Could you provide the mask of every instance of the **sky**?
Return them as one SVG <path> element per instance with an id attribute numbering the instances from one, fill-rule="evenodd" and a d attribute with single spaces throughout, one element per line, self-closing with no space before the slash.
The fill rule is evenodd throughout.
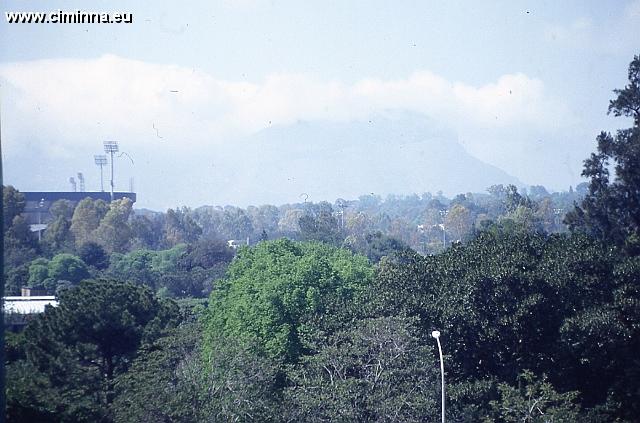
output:
<path id="1" fill-rule="evenodd" d="M 594 150 L 598 132 L 630 126 L 628 121 L 605 114 L 613 89 L 625 86 L 628 64 L 640 50 L 640 1 L 458 1 L 307 1 L 249 0 L 128 2 L 124 1 L 4 0 L 0 9 L 6 11 L 51 11 L 132 12 L 133 24 L 10 24 L 0 17 L 0 109 L 4 181 L 22 190 L 69 190 L 68 177 L 84 172 L 88 190 L 99 189 L 99 169 L 93 163 L 93 154 L 100 154 L 103 140 L 117 140 L 125 154 L 116 158 L 116 189 L 128 190 L 131 177 L 139 198 L 137 206 L 158 209 L 183 205 L 247 205 L 254 198 L 275 203 L 299 200 L 300 192 L 285 189 L 271 198 L 259 197 L 260 184 L 233 184 L 244 175 L 242 154 L 250 137 L 270 128 L 291 126 L 299 122 L 358 123 L 387 110 L 400 110 L 425 117 L 450 130 L 468 153 L 527 184 L 562 190 L 581 182 L 582 161 Z M 287 158 L 287 145 L 275 146 L 275 157 Z M 331 169 L 332 162 L 314 163 L 311 155 L 308 163 Z M 341 196 L 339 186 L 330 195 Z"/>

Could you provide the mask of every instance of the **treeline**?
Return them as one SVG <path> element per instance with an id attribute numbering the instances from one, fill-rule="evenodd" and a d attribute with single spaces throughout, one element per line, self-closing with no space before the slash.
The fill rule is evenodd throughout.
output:
<path id="1" fill-rule="evenodd" d="M 336 217 L 324 205 L 298 218 L 298 226 L 317 241 L 265 240 L 238 250 L 221 279 L 216 279 L 206 300 L 164 298 L 161 281 L 173 265 L 190 275 L 195 268 L 212 269 L 220 248 L 208 253 L 205 246 L 214 245 L 205 234 L 154 250 L 149 248 L 130 252 L 110 250 L 106 241 L 88 238 L 109 254 L 109 278 L 96 279 L 90 266 L 88 278 L 59 290 L 60 305 L 34 318 L 23 332 L 7 335 L 7 418 L 17 422 L 183 422 L 222 421 L 291 422 L 409 422 L 438 421 L 440 410 L 439 362 L 431 330 L 440 330 L 446 371 L 447 422 L 640 422 L 640 357 L 640 139 L 640 56 L 636 56 L 629 69 L 629 85 L 617 91 L 609 112 L 633 119 L 632 128 L 598 136 L 598 149 L 585 163 L 584 175 L 590 179 L 583 199 L 564 217 L 570 230 L 553 233 L 514 217 L 541 210 L 537 202 L 507 187 L 503 206 L 512 215 L 475 226 L 466 242 L 456 242 L 440 254 L 422 254 L 400 244 L 379 242 L 378 261 L 344 247 L 344 239 L 322 223 Z M 25 254 L 38 254 L 39 244 L 21 243 L 19 214 L 9 228 L 10 240 Z M 40 277 L 53 278 L 64 260 L 57 254 L 30 266 L 41 266 Z M 179 221 L 191 214 L 175 212 Z"/>
<path id="2" fill-rule="evenodd" d="M 24 196 L 12 186 L 4 187 L 6 240 L 5 293 L 16 296 L 22 286 L 38 287 L 53 294 L 86 278 L 119 278 L 126 274 L 130 281 L 145 284 L 172 297 L 205 297 L 210 291 L 214 280 L 222 276 L 238 245 L 252 245 L 260 241 L 285 237 L 295 240 L 315 240 L 346 248 L 365 255 L 375 263 L 388 252 L 409 248 L 427 255 L 440 252 L 453 242 L 464 242 L 476 232 L 493 226 L 510 227 L 516 230 L 551 233 L 566 230 L 562 220 L 569 205 L 584 197 L 584 184 L 576 191 L 549 194 L 543 187 L 532 187 L 527 195 L 522 194 L 513 186 L 496 185 L 489 188 L 488 193 L 459 195 L 452 199 L 428 194 L 400 197 L 390 196 L 385 200 L 371 194 L 352 201 L 339 200 L 333 205 L 326 202 L 241 208 L 231 207 L 209 207 L 169 209 L 166 213 L 135 211 L 129 199 L 107 202 L 87 198 L 76 204 L 62 199 L 50 205 L 49 222 L 39 241 L 30 231 L 22 214 L 25 205 Z"/>

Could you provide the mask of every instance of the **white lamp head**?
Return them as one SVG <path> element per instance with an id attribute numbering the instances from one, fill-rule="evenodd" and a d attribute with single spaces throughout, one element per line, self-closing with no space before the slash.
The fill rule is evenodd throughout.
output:
<path id="1" fill-rule="evenodd" d="M 436 330 L 437 331 L 432 331 L 432 337 L 437 339 L 438 338 L 440 337 L 440 332 Z"/>

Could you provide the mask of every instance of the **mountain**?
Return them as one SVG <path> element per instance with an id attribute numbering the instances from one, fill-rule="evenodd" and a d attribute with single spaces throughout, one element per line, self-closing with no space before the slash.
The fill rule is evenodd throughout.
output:
<path id="1" fill-rule="evenodd" d="M 271 127 L 245 137 L 222 140 L 194 147 L 184 140 L 159 140 L 154 132 L 143 140 L 122 139 L 121 148 L 128 155 L 115 158 L 115 189 L 126 189 L 129 178 L 134 177 L 138 195 L 137 206 L 157 210 L 184 205 L 195 207 L 205 204 L 245 206 L 249 205 L 294 203 L 306 198 L 310 201 L 334 200 L 339 197 L 349 199 L 372 193 L 382 196 L 442 191 L 447 196 L 469 192 L 484 192 L 489 186 L 497 183 L 523 185 L 513 176 L 472 156 L 458 143 L 456 134 L 421 115 L 398 111 L 388 112 L 357 121 L 306 121 Z M 73 150 L 63 154 L 50 151 L 42 141 L 33 142 L 19 154 L 13 154 L 5 163 L 5 183 L 12 184 L 23 191 L 69 190 L 68 178 L 81 171 L 85 174 L 87 191 L 100 188 L 100 172 L 93 160 L 93 154 L 101 152 L 102 145 L 99 140 L 89 140 Z M 104 170 L 105 187 L 109 178 L 109 169 Z"/>
<path id="2" fill-rule="evenodd" d="M 235 189 L 253 194 L 248 203 L 276 203 L 297 200 L 296 196 L 306 192 L 310 201 L 333 200 L 338 197 L 355 198 L 363 194 L 405 194 L 442 191 L 448 195 L 470 192 L 483 192 L 494 183 L 523 185 L 520 181 L 496 167 L 483 162 L 467 153 L 462 145 L 457 142 L 455 134 L 422 116 L 403 112 L 393 112 L 360 121 L 340 122 L 317 121 L 309 122 L 303 121 L 288 125 L 268 128 L 239 141 L 242 157 L 237 158 L 238 167 L 234 180 Z"/>

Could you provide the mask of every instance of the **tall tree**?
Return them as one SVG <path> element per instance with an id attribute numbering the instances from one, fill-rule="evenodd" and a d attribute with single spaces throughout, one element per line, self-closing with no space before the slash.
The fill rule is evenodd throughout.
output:
<path id="1" fill-rule="evenodd" d="M 4 230 L 6 231 L 11 225 L 15 217 L 20 215 L 24 211 L 25 203 L 24 195 L 12 186 L 8 186 L 3 186 L 3 214 Z"/>
<path id="2" fill-rule="evenodd" d="M 128 223 L 129 217 L 132 211 L 133 203 L 129 198 L 124 199 L 111 202 L 108 210 L 95 232 L 95 240 L 104 247 L 108 253 L 117 252 L 124 252 L 127 248 L 131 240 L 131 229 Z"/>
<path id="3" fill-rule="evenodd" d="M 624 245 L 627 251 L 634 255 L 640 253 L 640 56 L 635 56 L 629 67 L 628 74 L 629 84 L 622 89 L 613 90 L 617 97 L 610 102 L 608 113 L 632 118 L 633 124 L 631 128 L 619 130 L 615 135 L 603 131 L 597 138 L 597 151 L 586 160 L 582 175 L 590 179 L 588 192 L 582 203 L 567 215 L 566 222 L 572 230 L 582 230 L 600 239 L 619 245 Z"/>
<path id="4" fill-rule="evenodd" d="M 93 240 L 94 231 L 97 229 L 101 221 L 107 212 L 108 206 L 104 201 L 100 200 L 95 201 L 89 198 L 85 198 L 78 203 L 74 211 L 71 222 L 70 231 L 73 233 L 77 248 L 85 243 Z"/>

